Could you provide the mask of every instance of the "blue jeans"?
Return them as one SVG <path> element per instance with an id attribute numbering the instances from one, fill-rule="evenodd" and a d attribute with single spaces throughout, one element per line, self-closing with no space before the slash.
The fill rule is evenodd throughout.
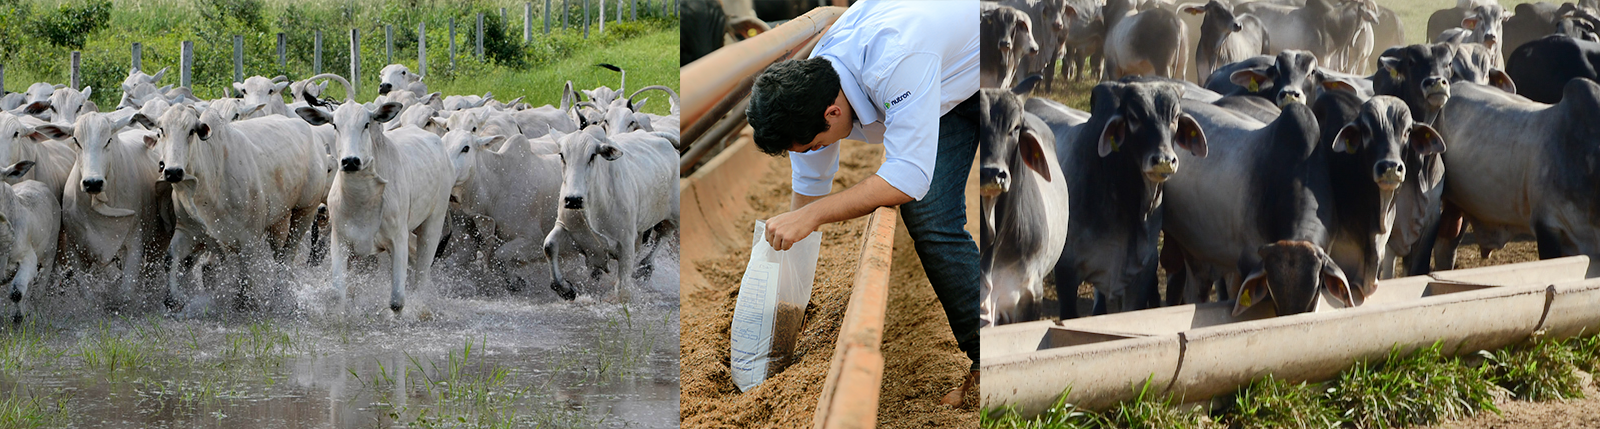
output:
<path id="1" fill-rule="evenodd" d="M 938 154 L 930 188 L 922 200 L 899 205 L 899 210 L 932 287 L 943 308 L 960 349 L 971 359 L 971 369 L 977 370 L 979 362 L 979 339 L 978 330 L 980 289 L 979 250 L 973 238 L 964 228 L 966 223 L 965 187 L 977 148 L 977 94 L 940 118 L 939 127 Z"/>

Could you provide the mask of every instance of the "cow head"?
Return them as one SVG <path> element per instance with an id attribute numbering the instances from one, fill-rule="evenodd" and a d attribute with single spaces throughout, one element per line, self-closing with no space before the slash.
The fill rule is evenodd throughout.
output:
<path id="1" fill-rule="evenodd" d="M 386 95 L 395 89 L 411 90 L 412 85 L 421 81 L 421 76 L 411 72 L 406 66 L 399 64 L 391 64 L 381 69 L 379 73 L 380 78 L 379 95 Z"/>
<path id="2" fill-rule="evenodd" d="M 263 116 L 267 114 L 287 114 L 287 107 L 283 99 L 283 92 L 289 84 L 285 77 L 281 76 L 270 79 L 259 76 L 253 76 L 240 83 L 234 83 L 233 88 L 243 100 L 245 105 L 261 105 L 265 108 L 240 117 L 242 119 Z"/>
<path id="3" fill-rule="evenodd" d="M 108 153 L 119 132 L 130 123 L 136 115 L 130 109 L 104 114 L 92 112 L 79 116 L 73 125 L 49 124 L 39 126 L 35 129 L 49 138 L 61 140 L 70 140 L 78 152 L 75 169 L 79 171 L 81 180 L 78 185 L 85 194 L 97 194 L 105 190 L 109 158 Z"/>
<path id="4" fill-rule="evenodd" d="M 607 133 L 614 135 L 645 129 L 649 127 L 648 122 L 640 123 L 638 111 L 648 99 L 635 104 L 631 99 L 623 98 L 615 99 L 604 113 L 604 119 L 602 124 Z"/>
<path id="5" fill-rule="evenodd" d="M 1394 194 L 1406 177 L 1404 155 L 1407 148 L 1419 155 L 1439 154 L 1445 150 L 1445 144 L 1440 134 L 1429 125 L 1413 122 L 1410 111 L 1400 99 L 1390 96 L 1377 96 L 1363 104 L 1355 120 L 1341 128 L 1332 144 L 1332 150 L 1360 156 L 1360 165 L 1371 166 L 1372 179 L 1380 191 L 1379 208 L 1384 219 L 1380 219 L 1380 233 L 1387 233 L 1391 223 L 1384 221 L 1394 209 Z M 1371 292 L 1364 289 L 1364 295 Z"/>
<path id="6" fill-rule="evenodd" d="M 14 211 L 15 197 L 13 189 L 8 185 L 0 185 L 0 211 L 0 248 L 9 249 L 16 249 L 16 240 L 10 220 L 6 215 Z M 8 296 L 13 303 L 19 302 L 23 297 L 27 285 L 14 283 L 10 281 L 17 271 L 20 261 L 11 258 L 11 252 L 0 252 L 0 276 L 11 285 Z M 13 183 L 23 180 L 23 178 L 34 165 L 34 161 L 22 161 L 0 169 L 0 179 Z"/>
<path id="7" fill-rule="evenodd" d="M 377 145 L 384 144 L 383 128 L 382 124 L 395 118 L 400 114 L 402 107 L 399 103 L 390 102 L 379 105 L 376 110 L 369 112 L 360 103 L 343 103 L 331 114 L 314 107 L 306 106 L 295 109 L 296 114 L 312 125 L 332 124 L 337 133 L 335 158 L 339 160 L 340 171 L 347 173 L 359 172 L 371 166 Z"/>
<path id="8" fill-rule="evenodd" d="M 1452 83 L 1463 81 L 1498 87 L 1509 93 L 1516 94 L 1516 86 L 1507 74 L 1494 65 L 1495 59 L 1494 55 L 1498 52 L 1478 43 L 1463 43 L 1450 46 L 1455 50 L 1451 63 Z"/>
<path id="9" fill-rule="evenodd" d="M 1205 4 L 1191 3 L 1179 6 L 1180 11 L 1193 15 L 1205 15 L 1202 24 L 1202 33 L 1219 34 L 1225 39 L 1228 34 L 1235 32 L 1242 31 L 1242 26 L 1229 6 L 1217 0 L 1212 0 Z"/>
<path id="10" fill-rule="evenodd" d="M 1284 240 L 1258 247 L 1258 255 L 1261 259 L 1261 266 L 1247 275 L 1238 292 L 1233 315 L 1238 316 L 1251 307 L 1269 299 L 1274 303 L 1278 316 L 1310 312 L 1315 308 L 1318 289 L 1324 288 L 1341 301 L 1350 306 L 1355 306 L 1344 273 L 1322 248 L 1310 242 Z"/>
<path id="11" fill-rule="evenodd" d="M 560 158 L 564 170 L 561 188 L 561 208 L 571 210 L 585 210 L 591 182 L 610 179 L 601 171 L 602 164 L 614 161 L 625 155 L 624 149 L 614 144 L 599 128 L 592 128 L 567 134 L 552 129 L 549 134 L 560 146 Z"/>
<path id="12" fill-rule="evenodd" d="M 1058 34 L 1065 30 L 1068 16 L 1067 7 L 1067 0 L 1043 0 L 1043 17 L 1047 18 L 1049 22 L 1036 24 L 1041 25 L 1049 25 L 1052 30 Z"/>
<path id="13" fill-rule="evenodd" d="M 88 101 L 93 91 L 92 87 L 87 87 L 81 92 L 71 88 L 60 88 L 55 90 L 49 98 L 49 105 L 45 112 L 40 112 L 39 116 L 52 122 L 63 123 L 73 123 L 82 113 L 98 110 L 92 101 Z"/>
<path id="14" fill-rule="evenodd" d="M 1379 59 L 1380 69 L 1373 78 L 1374 90 L 1377 95 L 1392 95 L 1401 98 L 1411 110 L 1417 120 L 1431 123 L 1450 96 L 1451 67 L 1455 50 L 1446 43 L 1425 45 L 1415 45 L 1391 48 L 1383 53 Z"/>
<path id="15" fill-rule="evenodd" d="M 1036 76 L 1031 76 L 1012 90 L 984 89 L 980 91 L 980 115 L 983 119 L 980 128 L 981 195 L 989 198 L 1008 191 L 1014 167 L 1024 167 L 1037 173 L 1047 181 L 1054 180 L 1045 159 L 1046 155 L 1042 145 L 1054 145 L 1054 141 L 1042 141 L 1038 131 L 1027 128 L 1022 100 L 1018 96 L 1026 93 L 1041 79 Z"/>
<path id="16" fill-rule="evenodd" d="M 1108 118 L 1098 136 L 1098 155 L 1104 158 L 1116 153 L 1134 163 L 1150 184 L 1161 184 L 1178 171 L 1180 163 L 1173 146 L 1189 151 L 1198 157 L 1206 157 L 1207 149 L 1205 134 L 1193 118 L 1182 112 L 1179 104 L 1184 90 L 1181 85 L 1164 82 L 1136 82 L 1130 83 L 1108 82 L 1097 85 L 1092 96 L 1093 115 Z"/>
<path id="17" fill-rule="evenodd" d="M 22 160 L 27 145 L 37 145 L 52 138 L 30 126 L 26 125 L 16 116 L 5 114 L 0 114 L 0 165 L 8 164 Z"/>
<path id="18" fill-rule="evenodd" d="M 986 28 L 991 28 L 999 30 L 993 33 L 998 39 L 991 41 L 984 39 L 984 43 L 995 43 L 1001 54 L 1021 56 L 1038 52 L 1039 46 L 1032 36 L 1031 29 L 1032 24 L 1027 15 L 1013 8 L 1001 6 L 991 11 L 987 11 L 982 16 L 982 25 Z"/>
<path id="19" fill-rule="evenodd" d="M 162 116 L 153 121 L 141 114 L 135 114 L 133 120 L 157 131 L 154 137 L 146 137 L 146 146 L 151 147 L 160 147 L 160 167 L 163 180 L 170 183 L 178 183 L 189 180 L 196 180 L 195 171 L 189 168 L 190 156 L 195 145 L 211 144 L 212 138 L 217 136 L 221 128 L 226 121 L 216 109 L 201 110 L 190 106 L 178 106 L 167 110 Z"/>
<path id="20" fill-rule="evenodd" d="M 506 139 L 505 136 L 498 135 L 490 136 L 478 136 L 464 130 L 453 130 L 448 132 L 443 136 L 442 140 L 446 153 L 449 157 L 456 173 L 454 186 L 460 186 L 471 180 L 473 176 L 473 167 L 476 163 L 476 159 L 479 153 L 487 150 L 495 144 Z"/>
<path id="21" fill-rule="evenodd" d="M 1491 49 L 1499 49 L 1498 42 L 1503 34 L 1504 22 L 1514 15 L 1499 5 L 1492 3 L 1480 3 L 1473 7 L 1471 11 L 1466 14 L 1461 23 L 1461 27 L 1472 30 L 1472 37 L 1467 41 L 1480 43 Z"/>
<path id="22" fill-rule="evenodd" d="M 1277 55 L 1274 62 L 1270 65 L 1239 70 L 1230 75 L 1230 80 L 1235 84 L 1244 87 L 1251 92 L 1265 96 L 1281 108 L 1292 103 L 1304 104 L 1319 92 L 1318 86 L 1324 79 L 1317 65 L 1317 58 L 1311 52 L 1295 50 L 1284 50 Z"/>

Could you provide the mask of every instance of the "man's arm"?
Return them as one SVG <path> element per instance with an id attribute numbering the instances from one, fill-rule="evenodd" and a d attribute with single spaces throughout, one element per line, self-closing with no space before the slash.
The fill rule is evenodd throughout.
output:
<path id="1" fill-rule="evenodd" d="M 823 224 L 847 220 L 870 214 L 879 207 L 894 206 L 915 200 L 875 174 L 840 193 L 822 197 L 807 196 L 796 193 L 792 194 L 791 203 L 792 211 L 773 217 L 767 221 L 766 232 L 767 241 L 777 250 L 788 250 L 794 243 L 803 239 Z"/>

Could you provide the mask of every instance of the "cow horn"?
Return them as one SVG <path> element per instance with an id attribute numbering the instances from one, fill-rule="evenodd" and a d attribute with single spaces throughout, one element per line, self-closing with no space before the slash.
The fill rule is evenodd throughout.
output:
<path id="1" fill-rule="evenodd" d="M 335 80 L 342 85 L 346 90 L 346 101 L 354 101 L 354 86 L 347 80 L 341 76 L 331 73 L 322 73 L 305 79 L 307 82 L 323 78 Z"/>
<path id="2" fill-rule="evenodd" d="M 671 102 L 671 110 L 676 110 L 676 108 L 679 104 L 680 99 L 677 93 L 669 87 L 658 85 L 652 85 L 639 89 L 627 98 L 631 106 L 636 96 L 645 91 L 654 89 L 663 91 L 667 93 Z"/>

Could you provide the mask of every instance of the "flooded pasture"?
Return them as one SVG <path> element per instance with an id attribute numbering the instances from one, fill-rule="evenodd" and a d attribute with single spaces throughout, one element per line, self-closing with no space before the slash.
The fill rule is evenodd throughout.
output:
<path id="1" fill-rule="evenodd" d="M 161 309 L 162 286 L 142 286 L 138 303 L 121 312 L 106 311 L 93 287 L 80 285 L 40 291 L 24 323 L 0 325 L 0 427 L 248 427 L 281 428 L 360 427 L 677 427 L 679 394 L 677 242 L 669 238 L 650 260 L 654 268 L 623 303 L 612 292 L 613 273 L 580 285 L 576 301 L 560 301 L 542 280 L 508 292 L 504 281 L 474 281 L 482 266 L 438 267 L 431 290 L 411 290 L 403 315 L 390 312 L 387 262 L 369 262 L 352 275 L 347 312 L 339 312 L 338 296 L 327 284 L 326 267 L 293 269 L 289 283 L 272 294 L 262 310 L 233 311 L 234 290 L 196 289 L 188 310 L 175 317 Z M 588 270 L 571 269 L 570 278 L 590 279 Z"/>

